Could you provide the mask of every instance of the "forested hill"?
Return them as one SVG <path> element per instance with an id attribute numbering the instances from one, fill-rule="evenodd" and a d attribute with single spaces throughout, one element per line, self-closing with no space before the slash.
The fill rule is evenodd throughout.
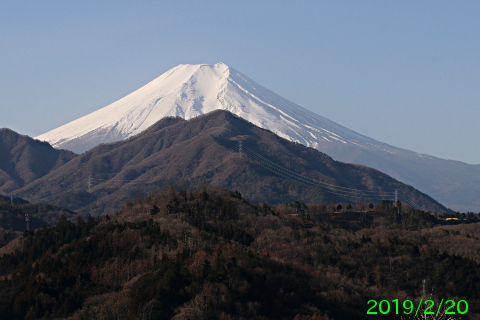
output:
<path id="1" fill-rule="evenodd" d="M 19 190 L 18 194 L 34 202 L 38 199 L 46 199 L 51 203 L 82 213 L 99 214 L 116 212 L 121 204 L 140 195 L 145 195 L 157 189 L 179 181 L 189 184 L 205 183 L 240 191 L 248 199 L 256 202 L 279 203 L 298 201 L 308 203 L 332 200 L 336 202 L 379 202 L 384 199 L 394 199 L 394 193 L 397 189 L 401 199 L 438 213 L 449 210 L 427 195 L 376 170 L 362 166 L 339 162 L 316 150 L 284 139 L 269 131 L 260 128 L 226 111 L 219 110 L 187 121 L 179 118 L 164 118 L 142 133 L 127 140 L 98 146 L 86 152 L 59 168 Z"/>
<path id="2" fill-rule="evenodd" d="M 298 202 L 277 205 L 255 204 L 245 200 L 239 192 L 205 187 L 188 190 L 171 187 L 125 205 L 118 214 L 73 223 L 62 216 L 56 226 L 26 233 L 8 253 L 0 248 L 0 314 L 7 319 L 228 319 L 393 319 L 392 314 L 374 317 L 366 314 L 368 300 L 421 300 L 423 279 L 431 299 L 463 299 L 469 302 L 468 313 L 461 319 L 475 319 L 480 311 L 480 226 L 475 216 L 458 216 L 453 226 L 444 218 L 385 202 L 370 211 L 322 204 L 308 205 Z M 355 225 L 345 225 L 345 214 Z"/>
<path id="3" fill-rule="evenodd" d="M 39 141 L 27 136 L 19 134 L 9 129 L 4 128 L 0 130 L 0 192 L 9 194 L 35 180 L 42 177 L 77 156 L 76 154 L 70 151 L 54 149 L 51 145 L 46 142 Z"/>

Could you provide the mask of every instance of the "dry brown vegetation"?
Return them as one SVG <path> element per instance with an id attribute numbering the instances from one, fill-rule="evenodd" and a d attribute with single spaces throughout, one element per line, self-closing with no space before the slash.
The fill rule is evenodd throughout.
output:
<path id="1" fill-rule="evenodd" d="M 46 316 L 73 319 L 358 319 L 372 319 L 365 315 L 368 300 L 414 300 L 421 296 L 421 282 L 426 279 L 427 290 L 439 298 L 461 298 L 467 300 L 471 311 L 467 316 L 473 320 L 480 309 L 480 268 L 468 250 L 456 252 L 457 256 L 443 252 L 454 248 L 456 239 L 468 239 L 471 248 L 475 251 L 480 241 L 472 235 L 479 229 L 478 223 L 451 225 L 433 215 L 414 211 L 398 213 L 395 206 L 381 206 L 382 211 L 329 213 L 325 204 L 306 205 L 299 203 L 278 205 L 256 204 L 244 200 L 239 192 L 205 187 L 196 189 L 168 188 L 127 204 L 117 214 L 74 224 L 63 218 L 56 227 L 25 234 L 19 251 L 0 259 L 0 275 L 4 276 L 0 288 L 0 297 L 5 304 L 0 311 L 12 319 L 36 319 Z M 382 218 L 382 225 L 373 224 L 372 214 Z M 345 229 L 343 214 L 353 219 Z M 430 223 L 437 223 L 436 227 L 428 228 Z M 367 224 L 366 230 L 358 227 Z"/>
<path id="2" fill-rule="evenodd" d="M 434 211 L 440 212 L 449 210 L 426 195 L 376 170 L 363 166 L 341 163 L 314 149 L 281 138 L 269 131 L 260 128 L 226 111 L 219 110 L 187 121 L 177 118 L 166 118 L 160 121 L 141 134 L 125 141 L 98 146 L 74 159 L 43 177 L 18 190 L 18 194 L 31 200 L 46 199 L 51 203 L 85 214 L 112 214 L 119 210 L 124 203 L 145 196 L 157 189 L 182 181 L 189 185 L 204 183 L 240 191 L 245 199 L 256 202 L 281 203 L 299 201 L 311 203 L 332 199 L 336 202 L 358 202 L 350 197 L 345 197 L 338 193 L 330 193 L 323 188 L 311 183 L 305 183 L 305 178 L 332 186 L 379 193 L 398 191 L 406 197 Z M 238 152 L 239 140 L 243 143 L 244 150 L 242 158 Z M 359 192 L 358 196 L 361 200 L 369 195 Z M 285 169 L 295 173 L 285 175 Z"/>

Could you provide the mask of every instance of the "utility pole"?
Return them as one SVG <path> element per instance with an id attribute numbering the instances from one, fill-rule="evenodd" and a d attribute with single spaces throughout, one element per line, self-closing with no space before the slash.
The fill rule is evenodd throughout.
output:
<path id="1" fill-rule="evenodd" d="M 398 199 L 398 191 L 399 190 L 395 189 L 395 203 L 397 203 Z"/>

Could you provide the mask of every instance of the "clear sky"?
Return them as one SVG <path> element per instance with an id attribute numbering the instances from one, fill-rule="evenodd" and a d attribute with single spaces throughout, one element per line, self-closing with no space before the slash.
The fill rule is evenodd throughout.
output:
<path id="1" fill-rule="evenodd" d="M 0 125 L 31 136 L 36 136 L 107 105 L 132 92 L 176 65 L 184 63 L 226 63 L 269 89 L 302 106 L 358 132 L 391 145 L 448 159 L 459 160 L 476 164 L 480 163 L 480 3 L 476 1 L 157 1 L 0 1 Z"/>

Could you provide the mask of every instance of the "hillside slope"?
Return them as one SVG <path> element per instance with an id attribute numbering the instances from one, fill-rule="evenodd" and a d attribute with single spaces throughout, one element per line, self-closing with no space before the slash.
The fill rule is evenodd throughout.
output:
<path id="1" fill-rule="evenodd" d="M 178 182 L 190 184 L 205 183 L 238 190 L 248 199 L 258 202 L 283 203 L 290 201 L 316 202 L 333 200 L 347 202 L 371 201 L 376 203 L 385 198 L 393 200 L 395 189 L 399 192 L 400 199 L 438 212 L 449 210 L 430 197 L 376 170 L 362 166 L 341 163 L 316 150 L 281 138 L 269 131 L 260 128 L 226 111 L 219 110 L 187 121 L 180 118 L 165 118 L 137 136 L 116 143 L 100 145 L 79 156 L 55 171 L 21 189 L 19 193 L 31 200 L 46 199 L 52 203 L 83 212 L 98 213 L 115 212 L 122 202 L 160 187 Z"/>
<path id="2" fill-rule="evenodd" d="M 47 143 L 36 140 L 27 136 L 21 135 L 9 129 L 0 129 L 0 193 L 8 194 L 45 175 L 76 157 L 76 154 L 67 150 L 57 150 Z"/>
<path id="3" fill-rule="evenodd" d="M 471 165 L 457 161 L 450 161 L 395 147 L 365 136 L 310 111 L 286 99 L 257 83 L 240 72 L 222 63 L 212 65 L 178 65 L 134 92 L 115 102 L 92 113 L 38 136 L 38 139 L 47 141 L 57 148 L 64 148 L 79 152 L 84 152 L 100 144 L 122 140 L 142 132 L 164 117 L 176 116 L 188 119 L 219 109 L 229 111 L 260 127 L 267 129 L 285 138 L 319 150 L 342 162 L 362 164 L 379 170 L 430 195 L 447 206 L 460 211 L 480 211 L 480 201 L 478 197 L 480 190 L 480 165 Z"/>
<path id="4" fill-rule="evenodd" d="M 255 204 L 245 200 L 238 192 L 207 187 L 194 190 L 167 188 L 123 207 L 117 214 L 75 223 L 62 218 L 56 226 L 25 234 L 7 255 L 0 249 L 0 313 L 6 319 L 116 319 L 120 320 L 141 319 L 238 319 L 293 319 L 297 320 L 390 319 L 397 317 L 393 302 L 387 315 L 380 313 L 378 307 L 372 309 L 377 315 L 366 314 L 369 300 L 399 301 L 398 313 L 413 313 L 405 299 L 418 305 L 422 295 L 422 281 L 436 305 L 443 299 L 465 300 L 462 306 L 448 310 L 459 320 L 458 310 L 464 310 L 468 302 L 468 311 L 461 319 L 477 320 L 480 310 L 479 220 L 473 216 L 469 224 L 449 225 L 445 220 L 423 212 L 385 207 L 383 224 L 374 221 L 383 213 L 375 212 L 367 215 L 374 225 L 356 232 L 330 224 L 344 215 L 334 212 L 326 212 L 316 205 L 304 207 L 308 215 L 298 216 L 293 208 L 285 205 Z M 351 212 L 358 222 L 363 221 L 365 212 Z"/>

